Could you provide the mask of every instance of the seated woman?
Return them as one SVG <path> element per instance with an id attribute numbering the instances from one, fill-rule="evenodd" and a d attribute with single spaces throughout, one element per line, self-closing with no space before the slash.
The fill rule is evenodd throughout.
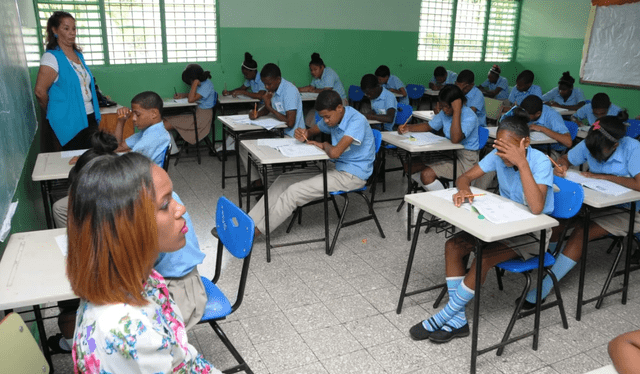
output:
<path id="1" fill-rule="evenodd" d="M 74 293 L 81 298 L 72 350 L 75 372 L 149 373 L 179 371 L 184 372 L 219 373 L 188 341 L 182 315 L 169 294 L 164 278 L 152 268 L 160 252 L 172 252 L 184 247 L 188 229 L 184 218 L 185 208 L 172 198 L 172 183 L 165 171 L 141 154 L 128 153 L 122 156 L 105 155 L 92 160 L 80 172 L 70 188 L 69 201 L 67 275 Z"/>
<path id="2" fill-rule="evenodd" d="M 554 88 L 542 96 L 542 99 L 546 105 L 563 108 L 576 111 L 586 104 L 583 92 L 578 88 L 574 87 L 575 80 L 568 71 L 562 74 L 562 76 L 558 82 L 558 87 Z"/>

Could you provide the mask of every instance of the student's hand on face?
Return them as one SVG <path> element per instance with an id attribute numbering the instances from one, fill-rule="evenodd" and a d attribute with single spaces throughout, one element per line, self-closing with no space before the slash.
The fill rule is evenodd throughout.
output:
<path id="1" fill-rule="evenodd" d="M 455 113 L 456 112 L 460 112 L 462 108 L 462 100 L 460 99 L 455 99 L 451 104 L 451 106 Z"/>
<path id="2" fill-rule="evenodd" d="M 469 189 L 463 189 L 465 190 L 460 190 L 455 194 L 452 196 L 454 204 L 456 207 L 460 207 L 465 201 L 467 198 L 470 204 L 471 202 L 472 204 L 473 200 L 472 193 Z"/>
<path id="3" fill-rule="evenodd" d="M 439 101 L 438 101 L 435 106 L 434 109 L 434 113 L 435 115 L 440 114 L 438 113 L 442 110 L 441 109 Z"/>
<path id="4" fill-rule="evenodd" d="M 509 142 L 502 141 L 499 139 L 495 139 L 493 147 L 497 149 L 497 154 L 502 158 L 508 160 L 512 164 L 518 166 L 525 162 L 526 162 L 526 151 L 525 142 L 526 138 L 522 138 L 519 145 L 514 144 Z"/>
<path id="5" fill-rule="evenodd" d="M 192 81 L 192 86 L 199 86 L 201 82 L 197 79 L 194 79 L 193 83 Z"/>
<path id="6" fill-rule="evenodd" d="M 118 120 L 122 120 L 125 121 L 130 117 L 132 113 L 130 109 L 127 107 L 122 107 L 117 110 L 117 116 Z"/>
<path id="7" fill-rule="evenodd" d="M 554 167 L 553 170 L 554 175 L 564 178 L 566 177 L 567 169 L 568 168 L 564 165 L 559 165 L 558 167 Z"/>
<path id="8" fill-rule="evenodd" d="M 404 124 L 399 126 L 397 131 L 398 131 L 399 134 L 405 134 L 405 133 L 409 132 L 409 128 L 407 124 Z"/>
<path id="9" fill-rule="evenodd" d="M 308 140 L 308 133 L 306 129 L 298 128 L 295 129 L 294 135 L 295 139 L 296 139 L 301 142 L 307 142 Z"/>

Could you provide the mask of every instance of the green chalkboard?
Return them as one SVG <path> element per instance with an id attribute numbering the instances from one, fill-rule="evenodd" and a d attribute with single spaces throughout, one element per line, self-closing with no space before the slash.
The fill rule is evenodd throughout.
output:
<path id="1" fill-rule="evenodd" d="M 16 0 L 2 0 L 0 6 L 0 68 L 0 224 L 4 221 L 24 166 L 25 160 L 36 131 L 37 123 L 31 84 L 28 72 L 17 5 Z"/>

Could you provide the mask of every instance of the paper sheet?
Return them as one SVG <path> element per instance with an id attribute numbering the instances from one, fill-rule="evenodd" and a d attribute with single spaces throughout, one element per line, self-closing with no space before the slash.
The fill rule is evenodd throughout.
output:
<path id="1" fill-rule="evenodd" d="M 565 178 L 568 180 L 572 181 L 590 189 L 606 194 L 616 196 L 633 191 L 630 189 L 615 183 L 609 181 L 585 177 L 579 173 L 571 171 L 568 171 Z"/>
<path id="2" fill-rule="evenodd" d="M 564 115 L 562 114 L 569 111 L 569 109 L 558 107 L 551 107 L 555 110 L 556 110 L 559 114 Z"/>
<path id="3" fill-rule="evenodd" d="M 68 235 L 64 234 L 55 237 L 55 240 L 63 255 L 65 257 L 67 256 L 68 248 L 68 243 L 67 236 Z"/>
<path id="4" fill-rule="evenodd" d="M 267 130 L 270 130 L 281 124 L 283 122 L 273 118 L 259 118 L 255 120 L 250 120 L 250 123 L 264 128 Z"/>
<path id="5" fill-rule="evenodd" d="M 233 122 L 236 123 L 246 124 L 250 124 L 251 122 L 248 115 L 247 114 L 244 114 L 240 115 L 235 115 L 225 116 Z"/>
<path id="6" fill-rule="evenodd" d="M 445 140 L 446 138 L 436 135 L 430 132 L 408 132 L 402 136 L 409 138 L 402 141 L 405 143 L 421 146 L 424 145 L 434 144 Z"/>
<path id="7" fill-rule="evenodd" d="M 533 141 L 552 141 L 552 139 L 544 133 L 536 131 L 532 131 L 530 134 L 530 140 Z"/>
<path id="8" fill-rule="evenodd" d="M 179 103 L 189 103 L 188 98 L 182 98 L 178 99 L 173 99 L 174 102 Z"/>
<path id="9" fill-rule="evenodd" d="M 258 139 L 257 144 L 259 146 L 267 146 L 272 148 L 277 149 L 284 146 L 299 145 L 304 144 L 293 138 L 268 138 L 266 139 Z"/>
<path id="10" fill-rule="evenodd" d="M 64 151 L 61 152 L 61 158 L 72 158 L 78 156 L 80 156 L 88 150 L 86 149 L 81 149 L 83 150 Z"/>
<path id="11" fill-rule="evenodd" d="M 301 144 L 299 145 L 292 145 L 279 147 L 278 150 L 286 157 L 300 157 L 320 155 L 324 155 L 326 153 L 320 149 L 315 146 L 306 144 Z"/>
<path id="12" fill-rule="evenodd" d="M 300 93 L 301 97 L 301 99 L 317 99 L 317 98 L 319 94 L 318 93 L 306 92 L 302 92 L 304 93 Z"/>

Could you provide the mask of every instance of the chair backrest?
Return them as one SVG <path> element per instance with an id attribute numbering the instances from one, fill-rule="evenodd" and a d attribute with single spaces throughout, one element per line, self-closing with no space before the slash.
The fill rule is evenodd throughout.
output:
<path id="1" fill-rule="evenodd" d="M 424 94 L 425 90 L 425 86 L 421 85 L 412 84 L 408 84 L 406 87 L 407 95 L 410 99 L 421 99 Z"/>
<path id="2" fill-rule="evenodd" d="M 554 191 L 554 209 L 550 216 L 557 218 L 566 219 L 575 216 L 580 211 L 584 198 L 584 192 L 583 187 L 576 183 L 554 175 L 554 185 L 558 187 L 559 191 Z"/>
<path id="3" fill-rule="evenodd" d="M 375 149 L 376 155 L 379 151 L 381 146 L 382 139 L 382 136 L 380 131 L 375 129 L 372 129 L 373 134 L 374 138 L 375 145 Z"/>
<path id="4" fill-rule="evenodd" d="M 627 129 L 626 136 L 633 138 L 637 138 L 640 134 L 640 120 L 632 119 L 631 119 L 627 121 L 629 125 Z"/>
<path id="5" fill-rule="evenodd" d="M 254 239 L 255 225 L 251 217 L 224 196 L 218 199 L 216 210 L 216 225 L 219 239 L 232 255 L 242 260 L 249 255 L 251 251 Z"/>
<path id="6" fill-rule="evenodd" d="M 478 129 L 478 135 L 479 149 L 480 149 L 484 148 L 488 140 L 489 136 L 489 131 L 486 127 L 479 126 Z"/>
<path id="7" fill-rule="evenodd" d="M 163 158 L 163 163 L 162 168 L 166 171 L 168 172 L 169 164 L 169 158 L 171 154 L 171 152 L 172 146 L 171 141 L 165 150 L 165 152 Z"/>
<path id="8" fill-rule="evenodd" d="M 373 201 L 375 194 L 375 187 L 378 176 L 382 168 L 383 164 L 383 158 L 380 151 L 381 146 L 382 142 L 382 135 L 380 131 L 376 129 L 372 129 L 373 134 L 374 138 L 375 148 L 375 158 L 373 167 L 373 171 L 371 175 L 366 182 L 366 187 L 373 185 L 374 190 L 372 192 L 372 196 L 371 201 Z"/>
<path id="9" fill-rule="evenodd" d="M 405 123 L 412 115 L 413 114 L 413 110 L 412 106 L 405 104 L 400 103 L 397 108 L 395 122 L 395 124 L 401 125 Z"/>
<path id="10" fill-rule="evenodd" d="M 503 100 L 493 99 L 495 98 L 484 97 L 485 104 L 486 118 L 489 119 L 497 121 L 499 117 L 501 108 L 503 103 Z"/>
<path id="11" fill-rule="evenodd" d="M 16 313 L 9 313 L 0 323 L 0 361 L 3 365 L 0 368 L 0 373 L 49 373 L 49 365 L 33 336 L 30 330 L 25 324 L 20 315 Z"/>
<path id="12" fill-rule="evenodd" d="M 569 131 L 571 138 L 572 142 L 576 137 L 578 133 L 579 128 L 577 124 L 575 122 L 566 120 L 564 121 L 565 125 Z"/>
<path id="13" fill-rule="evenodd" d="M 362 90 L 359 86 L 351 85 L 349 88 L 349 93 L 348 95 L 350 100 L 354 102 L 358 102 L 362 100 L 364 98 L 364 94 Z"/>

